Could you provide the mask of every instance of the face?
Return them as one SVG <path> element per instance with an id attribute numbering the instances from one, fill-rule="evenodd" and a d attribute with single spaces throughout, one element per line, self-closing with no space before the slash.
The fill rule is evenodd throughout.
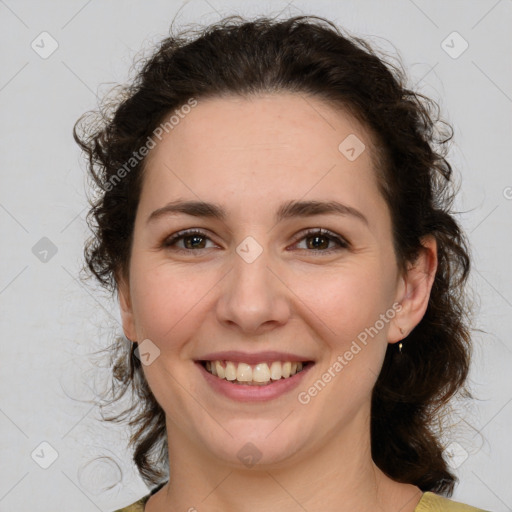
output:
<path id="1" fill-rule="evenodd" d="M 370 151 L 370 138 L 356 120 L 314 98 L 289 93 L 244 99 L 236 97 L 200 101 L 150 152 L 136 218 L 128 280 L 119 284 L 125 336 L 145 344 L 147 355 L 143 369 L 149 385 L 166 414 L 171 451 L 186 445 L 227 464 L 240 465 L 245 452 L 260 458 L 259 464 L 286 464 L 347 438 L 361 442 L 369 436 L 370 397 L 389 342 L 400 340 L 398 318 L 409 331 L 422 315 L 420 304 L 415 310 L 395 305 L 407 299 L 407 280 L 399 275 L 393 247 L 390 212 L 378 189 Z M 216 359 L 235 382 L 208 373 L 201 361 Z M 286 379 L 289 363 L 303 363 L 303 371 Z M 176 207 L 179 202 L 200 202 L 215 205 L 209 208 Z"/>

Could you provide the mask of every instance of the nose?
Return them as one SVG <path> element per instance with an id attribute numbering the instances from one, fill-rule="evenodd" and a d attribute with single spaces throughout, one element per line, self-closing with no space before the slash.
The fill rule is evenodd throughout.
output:
<path id="1" fill-rule="evenodd" d="M 289 292 L 278 272 L 268 256 L 268 251 L 264 250 L 255 261 L 249 262 L 235 252 L 233 256 L 233 268 L 221 282 L 220 296 L 217 305 L 217 317 L 219 322 L 232 329 L 237 329 L 245 334 L 252 335 L 264 334 L 270 330 L 283 325 L 287 322 L 290 316 L 290 309 Z"/>

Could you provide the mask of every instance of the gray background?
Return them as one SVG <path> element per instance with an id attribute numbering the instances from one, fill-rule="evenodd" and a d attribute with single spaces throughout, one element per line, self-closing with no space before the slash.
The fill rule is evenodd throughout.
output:
<path id="1" fill-rule="evenodd" d="M 0 418 L 2 463 L 0 467 L 0 511 L 108 511 L 136 500 L 147 492 L 130 461 L 125 428 L 100 423 L 98 409 L 91 403 L 109 369 L 96 370 L 85 355 L 104 346 L 119 329 L 117 306 L 91 284 L 85 287 L 78 279 L 83 242 L 87 234 L 84 165 L 70 132 L 79 115 L 96 106 L 96 100 L 115 83 L 126 81 L 134 57 L 167 34 L 171 20 L 180 9 L 179 23 L 208 23 L 232 13 L 277 15 L 316 14 L 326 16 L 356 35 L 364 37 L 391 54 L 399 51 L 409 72 L 412 86 L 440 102 L 444 116 L 456 129 L 450 158 L 462 184 L 457 206 L 473 247 L 474 270 L 471 282 L 477 296 L 476 325 L 485 332 L 476 333 L 471 385 L 478 400 L 470 407 L 455 407 L 453 421 L 458 423 L 457 435 L 446 440 L 454 455 L 453 463 L 460 481 L 453 498 L 494 511 L 512 510 L 512 445 L 509 434 L 512 415 L 511 363 L 512 292 L 509 265 L 512 249 L 512 202 L 511 143 L 512 79 L 511 0 L 451 1 L 400 0 L 388 1 L 281 1 L 252 3 L 226 0 L 157 1 L 83 0 L 44 2 L 21 0 L 0 0 L 0 37 L 2 49 L 0 79 L 0 173 L 1 274 L 0 279 L 1 347 Z M 58 44 L 56 51 L 47 57 L 53 44 Z"/>

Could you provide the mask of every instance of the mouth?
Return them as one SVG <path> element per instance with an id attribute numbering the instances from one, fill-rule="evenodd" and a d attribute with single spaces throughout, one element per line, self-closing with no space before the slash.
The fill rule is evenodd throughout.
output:
<path id="1" fill-rule="evenodd" d="M 196 360 L 207 372 L 221 380 L 227 381 L 235 385 L 246 386 L 266 386 L 278 381 L 290 379 L 314 364 L 314 361 L 266 361 L 255 364 L 251 364 L 226 360 Z"/>

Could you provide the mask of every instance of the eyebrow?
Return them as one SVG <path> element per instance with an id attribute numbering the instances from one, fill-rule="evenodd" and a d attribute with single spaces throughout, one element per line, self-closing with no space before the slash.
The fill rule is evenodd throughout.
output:
<path id="1" fill-rule="evenodd" d="M 276 222 L 297 217 L 306 217 L 329 214 L 335 214 L 345 216 L 351 216 L 361 221 L 369 227 L 368 219 L 358 210 L 350 206 L 334 201 L 295 201 L 291 200 L 282 204 L 276 214 Z M 218 204 L 199 201 L 191 201 L 177 200 L 171 202 L 160 208 L 154 211 L 148 216 L 147 223 L 153 222 L 163 217 L 184 214 L 197 217 L 210 218 L 225 221 L 227 217 L 227 212 L 222 206 Z"/>

